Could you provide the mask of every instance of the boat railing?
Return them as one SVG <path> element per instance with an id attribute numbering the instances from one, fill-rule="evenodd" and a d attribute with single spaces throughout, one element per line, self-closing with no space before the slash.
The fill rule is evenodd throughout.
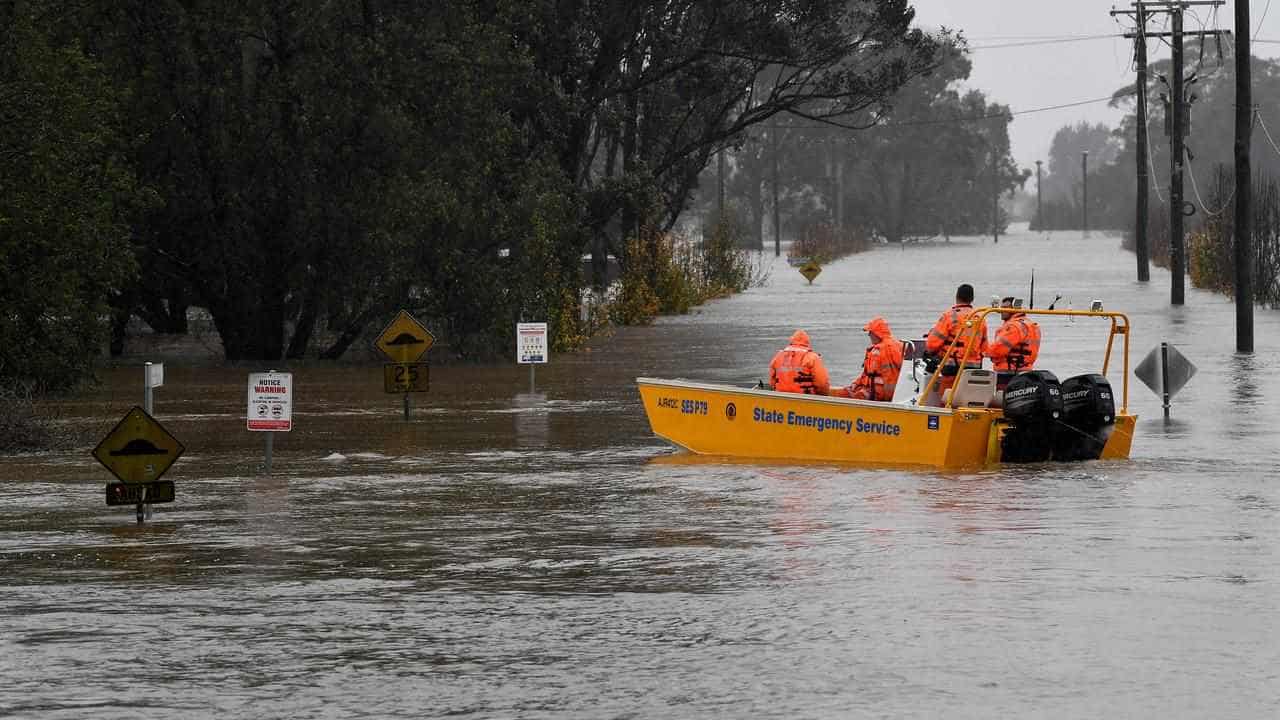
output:
<path id="1" fill-rule="evenodd" d="M 1110 329 L 1102 363 L 1101 374 L 1105 377 L 1109 369 L 1116 335 L 1123 336 L 1123 366 L 1121 414 L 1127 414 L 1130 353 L 1130 321 L 1124 313 L 1099 310 L 1069 310 L 1018 308 L 1014 312 L 1028 315 L 1047 316 L 1090 317 L 1106 318 L 1110 320 Z M 974 345 L 979 340 L 974 332 L 959 332 L 944 349 L 941 358 L 951 357 L 961 340 L 965 339 L 964 351 L 958 356 L 968 358 L 974 350 Z M 1010 312 L 1010 308 L 982 307 L 973 310 L 964 320 L 965 330 L 972 330 L 989 315 L 995 313 Z M 943 363 L 939 363 L 929 379 L 920 397 L 927 398 L 939 385 L 942 375 Z M 958 385 L 964 373 L 969 370 L 961 363 L 954 383 Z M 954 405 L 954 398 L 947 398 L 943 406 L 951 409 Z"/>

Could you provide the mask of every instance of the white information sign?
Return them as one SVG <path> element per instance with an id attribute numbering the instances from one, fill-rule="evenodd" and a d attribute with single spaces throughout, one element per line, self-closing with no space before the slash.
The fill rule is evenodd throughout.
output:
<path id="1" fill-rule="evenodd" d="M 292 373 L 269 372 L 249 374 L 248 387 L 247 427 L 249 431 L 289 432 L 292 428 L 291 412 L 292 404 Z"/>
<path id="2" fill-rule="evenodd" d="M 517 363 L 522 364 L 544 364 L 548 362 L 548 332 L 546 323 L 517 323 Z"/>
<path id="3" fill-rule="evenodd" d="M 164 367 L 163 363 L 148 363 L 146 366 L 146 381 L 147 387 L 155 388 L 163 386 L 164 382 Z"/>

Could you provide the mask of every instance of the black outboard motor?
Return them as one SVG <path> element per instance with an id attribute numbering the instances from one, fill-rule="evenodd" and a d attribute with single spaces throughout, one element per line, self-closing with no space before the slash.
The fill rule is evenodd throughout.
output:
<path id="1" fill-rule="evenodd" d="M 1047 371 L 1031 371 L 1018 374 L 1009 383 L 1004 393 L 1003 404 L 1004 417 L 1013 425 L 1001 439 L 1001 462 L 1039 462 L 1049 460 L 1054 448 L 1054 436 L 1063 411 L 1062 390 L 1055 375 Z"/>
<path id="2" fill-rule="evenodd" d="M 1111 387 L 1107 379 L 1099 374 L 1087 374 L 1070 378 L 1061 385 L 1064 409 L 1060 425 L 1056 430 L 1053 459 L 1063 461 L 1074 461 L 1098 459 L 1114 428 L 1115 416 L 1115 405 Z"/>

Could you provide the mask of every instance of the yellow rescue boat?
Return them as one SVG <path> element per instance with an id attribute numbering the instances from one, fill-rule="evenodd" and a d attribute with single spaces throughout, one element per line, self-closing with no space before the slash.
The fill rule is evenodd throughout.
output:
<path id="1" fill-rule="evenodd" d="M 1051 373 L 1040 371 L 1017 374 L 1003 393 L 997 393 L 995 372 L 976 369 L 961 369 L 954 386 L 943 394 L 938 407 L 916 403 L 921 398 L 935 397 L 942 370 L 934 370 L 920 395 L 905 403 L 874 402 L 677 380 L 638 378 L 637 383 L 652 430 L 657 435 L 692 453 L 747 458 L 845 462 L 877 466 L 923 466 L 939 468 L 969 468 L 1008 462 L 1128 458 L 1137 417 L 1127 412 L 1130 322 L 1125 314 L 1101 311 L 1019 309 L 1029 315 L 1109 318 L 1110 330 L 1099 374 L 1079 375 L 1060 384 Z M 1117 408 L 1106 378 L 1116 337 L 1123 337 L 1123 374 L 1121 400 Z M 991 307 L 976 309 L 967 321 L 971 325 L 1001 309 Z"/>

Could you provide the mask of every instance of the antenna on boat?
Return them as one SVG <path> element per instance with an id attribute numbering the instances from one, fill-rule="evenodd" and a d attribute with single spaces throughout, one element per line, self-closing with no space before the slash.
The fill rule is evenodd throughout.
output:
<path id="1" fill-rule="evenodd" d="M 1034 308 L 1034 292 L 1035 284 L 1034 267 L 1031 271 L 1030 287 L 1029 300 L 1029 308 Z"/>

